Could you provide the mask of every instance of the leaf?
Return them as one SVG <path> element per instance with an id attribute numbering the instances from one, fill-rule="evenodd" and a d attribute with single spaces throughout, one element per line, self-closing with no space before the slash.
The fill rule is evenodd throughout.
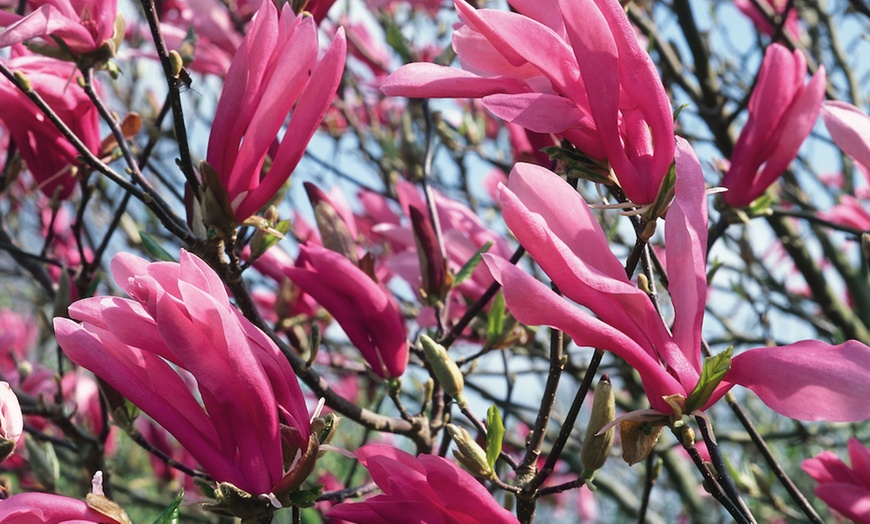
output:
<path id="1" fill-rule="evenodd" d="M 164 248 L 160 246 L 158 242 L 151 236 L 144 231 L 140 231 L 139 234 L 140 235 L 142 244 L 147 253 L 155 260 L 161 261 L 178 262 Z"/>
<path id="2" fill-rule="evenodd" d="M 701 375 L 698 383 L 687 399 L 685 413 L 690 414 L 704 405 L 710 397 L 727 372 L 730 370 L 733 350 L 733 345 L 723 352 L 711 357 L 706 358 L 703 363 Z"/>
<path id="3" fill-rule="evenodd" d="M 500 412 L 497 406 L 494 404 L 488 409 L 486 423 L 487 427 L 486 450 L 487 463 L 493 469 L 502 449 L 503 437 L 505 433 L 505 429 Z"/>
<path id="4" fill-rule="evenodd" d="M 180 515 L 179 508 L 184 496 L 183 488 L 170 504 L 158 517 L 153 524 L 178 524 Z"/>
<path id="5" fill-rule="evenodd" d="M 505 321 L 505 301 L 503 292 L 499 291 L 494 298 L 491 305 L 487 318 L 487 344 L 492 345 L 499 341 L 503 333 Z"/>
<path id="6" fill-rule="evenodd" d="M 482 260 L 482 254 L 487 252 L 492 247 L 493 243 L 492 241 L 488 241 L 467 261 L 457 273 L 453 283 L 453 288 L 458 286 L 472 275 L 475 270 Z"/>

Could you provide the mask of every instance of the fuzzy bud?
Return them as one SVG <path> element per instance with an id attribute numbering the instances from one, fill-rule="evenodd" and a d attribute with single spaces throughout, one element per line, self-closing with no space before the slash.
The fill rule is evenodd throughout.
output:
<path id="1" fill-rule="evenodd" d="M 462 395 L 464 384 L 464 379 L 462 373 L 457 365 L 449 355 L 444 347 L 425 334 L 421 334 L 419 340 L 423 348 L 427 360 L 430 364 L 436 379 L 444 389 L 447 394 L 454 398 L 461 407 L 466 406 L 466 401 Z"/>
<path id="2" fill-rule="evenodd" d="M 485 450 L 476 442 L 466 430 L 457 426 L 452 424 L 447 424 L 447 430 L 456 444 L 458 449 L 454 450 L 454 457 L 473 475 L 487 479 L 492 479 L 496 477 L 495 472 L 489 464 L 487 459 Z"/>
<path id="3" fill-rule="evenodd" d="M 610 380 L 607 375 L 603 375 L 598 384 L 594 397 L 592 411 L 586 430 L 581 452 L 581 462 L 584 472 L 584 477 L 591 478 L 593 472 L 603 466 L 607 459 L 615 437 L 615 427 L 610 428 L 602 434 L 598 435 L 602 428 L 615 419 L 615 398 Z"/>

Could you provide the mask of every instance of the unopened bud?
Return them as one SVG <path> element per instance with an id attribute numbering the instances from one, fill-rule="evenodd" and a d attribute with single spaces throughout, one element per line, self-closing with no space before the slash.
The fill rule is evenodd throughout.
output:
<path id="1" fill-rule="evenodd" d="M 462 395 L 464 384 L 464 379 L 461 371 L 442 345 L 437 343 L 427 335 L 421 334 L 419 339 L 436 380 L 441 384 L 445 392 L 456 400 L 462 408 L 466 402 Z"/>
<path id="2" fill-rule="evenodd" d="M 492 479 L 496 477 L 494 470 L 488 463 L 485 450 L 478 444 L 465 429 L 452 424 L 447 424 L 447 430 L 456 444 L 458 449 L 453 452 L 455 457 L 469 472 L 478 477 L 488 479 Z"/>
<path id="3" fill-rule="evenodd" d="M 184 62 L 182 56 L 178 51 L 174 50 L 170 50 L 168 54 L 168 59 L 170 64 L 171 72 L 172 76 L 175 78 L 179 77 L 184 66 Z"/>
<path id="4" fill-rule="evenodd" d="M 23 417 L 19 402 L 17 397 L 7 382 L 0 382 L 0 462 L 9 457 L 14 451 L 17 443 L 20 438 L 23 431 Z"/>
<path id="5" fill-rule="evenodd" d="M 357 253 L 356 240 L 351 233 L 349 226 L 341 215 L 332 201 L 323 191 L 313 184 L 305 182 L 304 187 L 313 208 L 318 229 L 321 235 L 322 242 L 324 247 L 340 254 L 351 261 L 356 265 L 360 262 Z"/>
<path id="6" fill-rule="evenodd" d="M 427 214 L 416 207 L 412 206 L 409 209 L 421 272 L 421 294 L 429 305 L 435 305 L 442 302 L 450 286 L 447 261 L 441 248 L 433 225 Z"/>
<path id="7" fill-rule="evenodd" d="M 594 397 L 592 411 L 586 430 L 581 452 L 581 462 L 585 476 L 590 479 L 592 473 L 603 466 L 607 459 L 614 440 L 615 426 L 598 435 L 602 428 L 611 423 L 615 418 L 615 398 L 610 380 L 607 375 L 603 375 L 598 384 Z"/>

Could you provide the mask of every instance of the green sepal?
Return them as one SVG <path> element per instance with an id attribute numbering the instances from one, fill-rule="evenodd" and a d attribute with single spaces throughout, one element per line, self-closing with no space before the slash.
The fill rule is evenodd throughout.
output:
<path id="1" fill-rule="evenodd" d="M 165 509 L 155 520 L 153 524 L 178 524 L 180 515 L 179 508 L 184 496 L 184 490 L 182 489 L 176 496 L 172 502 Z"/>
<path id="2" fill-rule="evenodd" d="M 487 316 L 487 329 L 486 334 L 487 344 L 491 346 L 498 342 L 502 337 L 505 324 L 505 316 L 506 306 L 503 292 L 499 291 L 494 298 Z"/>
<path id="3" fill-rule="evenodd" d="M 733 350 L 733 345 L 726 350 L 716 355 L 706 358 L 703 364 L 700 378 L 698 383 L 686 401 L 685 413 L 690 414 L 703 406 L 708 400 L 724 377 L 730 369 Z"/>
<path id="4" fill-rule="evenodd" d="M 487 462 L 491 468 L 494 468 L 496 462 L 501 452 L 505 429 L 500 412 L 497 406 L 494 404 L 488 409 L 486 423 L 487 427 L 486 448 L 486 454 Z"/>
<path id="5" fill-rule="evenodd" d="M 478 250 L 475 253 L 462 267 L 456 274 L 453 283 L 454 288 L 458 286 L 472 275 L 475 270 L 482 260 L 482 254 L 488 251 L 492 247 L 493 243 L 492 241 L 488 241 Z"/>
<path id="6" fill-rule="evenodd" d="M 286 496 L 292 503 L 295 506 L 302 508 L 312 508 L 322 493 L 322 486 L 316 486 L 308 489 L 298 490 L 290 493 Z"/>
<path id="7" fill-rule="evenodd" d="M 170 254 L 150 235 L 143 231 L 139 232 L 142 244 L 145 250 L 154 260 L 159 261 L 177 262 L 177 260 Z"/>

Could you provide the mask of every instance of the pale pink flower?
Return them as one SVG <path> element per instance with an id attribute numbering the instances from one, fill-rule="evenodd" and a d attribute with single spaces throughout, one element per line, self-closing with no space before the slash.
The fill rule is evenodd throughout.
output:
<path id="1" fill-rule="evenodd" d="M 369 444 L 356 451 L 357 458 L 368 469 L 372 479 L 383 492 L 360 503 L 344 503 L 336 505 L 327 512 L 327 517 L 343 519 L 350 522 L 364 524 L 379 524 L 389 522 L 412 522 L 470 524 L 505 524 L 518 522 L 515 516 L 500 505 L 479 481 L 452 462 L 440 456 L 423 454 L 416 457 L 389 445 Z"/>
<path id="2" fill-rule="evenodd" d="M 228 482 L 252 494 L 279 493 L 284 487 L 284 458 L 281 443 L 304 450 L 309 446 L 310 426 L 306 406 L 294 372 L 275 344 L 231 305 L 222 281 L 203 261 L 183 250 L 179 263 L 161 262 L 151 263 L 130 254 L 118 254 L 111 263 L 116 283 L 133 298 L 98 297 L 81 300 L 69 307 L 70 316 L 82 324 L 56 317 L 54 324 L 58 342 L 73 361 L 95 373 L 170 432 L 216 481 Z M 198 395 L 194 395 L 174 367 L 188 371 L 196 379 Z"/>
<path id="3" fill-rule="evenodd" d="M 607 160 L 628 198 L 638 204 L 652 203 L 673 160 L 674 148 L 673 118 L 670 104 L 652 60 L 640 44 L 620 4 L 615 0 L 514 0 L 510 2 L 518 13 L 486 9 L 474 10 L 463 0 L 454 0 L 462 24 L 453 34 L 453 45 L 464 71 L 427 63 L 409 64 L 396 71 L 381 85 L 384 94 L 423 98 L 481 98 L 488 109 L 503 119 L 539 133 L 558 133 L 594 159 Z"/>
<path id="4" fill-rule="evenodd" d="M 840 199 L 839 203 L 829 210 L 818 212 L 819 218 L 838 224 L 860 230 L 865 231 L 870 231 L 870 211 L 857 199 L 850 195 L 842 195 Z"/>
<path id="5" fill-rule="evenodd" d="M 209 140 L 207 160 L 217 173 L 221 182 L 226 189 L 237 221 L 241 222 L 253 215 L 272 199 L 296 167 L 332 100 L 343 72 L 346 45 L 344 31 L 340 29 L 323 58 L 318 61 L 317 27 L 313 18 L 307 15 L 296 16 L 287 3 L 279 14 L 272 2 L 264 1 L 253 21 L 230 66 L 216 111 Z M 295 104 L 293 113 L 280 144 L 273 148 L 277 135 Z M 271 158 L 271 166 L 265 174 L 261 171 L 268 153 Z"/>
<path id="6" fill-rule="evenodd" d="M 850 156 L 867 178 L 870 179 L 870 117 L 855 106 L 841 101 L 824 101 L 821 107 L 821 115 L 824 123 L 836 145 L 845 153 Z"/>
<path id="7" fill-rule="evenodd" d="M 665 220 L 666 266 L 674 318 L 670 333 L 646 294 L 629 281 L 620 262 L 610 251 L 607 238 L 585 201 L 574 189 L 551 171 L 528 164 L 517 164 L 501 194 L 505 221 L 513 233 L 560 290 L 564 297 L 502 258 L 484 254 L 485 261 L 503 287 L 507 305 L 518 321 L 531 325 L 548 325 L 567 332 L 578 345 L 605 349 L 620 356 L 639 373 L 652 409 L 670 417 L 676 413 L 665 397 L 687 399 L 699 381 L 701 369 L 701 334 L 707 290 L 706 271 L 707 213 L 704 179 L 697 159 L 687 142 L 678 140 L 675 197 Z M 785 346 L 749 349 L 731 358 L 731 368 L 710 398 L 697 400 L 698 405 L 683 405 L 685 411 L 705 410 L 737 383 L 751 389 L 772 409 L 789 417 L 807 420 L 854 421 L 870 418 L 870 347 L 854 340 L 835 346 L 816 341 L 803 341 Z M 571 304 L 570 300 L 590 309 L 595 317 Z"/>
<path id="8" fill-rule="evenodd" d="M 851 467 L 846 465 L 838 456 L 829 451 L 825 451 L 813 458 L 804 460 L 801 465 L 802 469 L 818 483 L 814 493 L 831 508 L 856 523 L 870 523 L 870 450 L 856 439 L 852 437 L 847 444 Z"/>
<path id="9" fill-rule="evenodd" d="M 24 17 L 8 11 L 0 11 L 0 26 L 7 26 L 0 34 L 0 48 L 22 43 L 38 37 L 53 46 L 57 46 L 52 39 L 60 39 L 72 54 L 79 55 L 95 52 L 108 42 L 111 46 L 110 56 L 116 51 L 111 41 L 114 35 L 117 6 L 117 0 L 30 0 L 29 4 L 37 8 Z"/>
<path id="10" fill-rule="evenodd" d="M 44 194 L 50 197 L 56 194 L 61 199 L 69 198 L 75 188 L 78 152 L 33 103 L 6 78 L 0 78 L 0 118 L 14 141 L 22 158 Z M 39 56 L 17 56 L 6 62 L 7 67 L 25 74 L 35 91 L 40 95 L 58 116 L 82 141 L 93 152 L 97 152 L 101 144 L 98 113 L 84 92 L 76 84 L 76 78 L 80 76 L 73 64 Z"/>
<path id="11" fill-rule="evenodd" d="M 9 448 L 5 455 L 0 456 L 0 462 L 4 459 L 11 453 L 23 432 L 23 417 L 20 405 L 17 397 L 7 382 L 0 382 L 0 445 L 4 449 Z"/>
<path id="12" fill-rule="evenodd" d="M 805 85 L 807 69 L 805 57 L 799 50 L 792 52 L 776 42 L 768 47 L 763 60 L 756 85 L 750 98 L 748 108 L 749 116 L 737 142 L 730 160 L 730 168 L 722 180 L 722 185 L 730 190 L 723 195 L 725 202 L 734 207 L 745 207 L 758 197 L 785 171 L 796 156 L 801 145 L 809 134 L 818 117 L 821 103 L 824 96 L 826 74 L 822 66 Z"/>

